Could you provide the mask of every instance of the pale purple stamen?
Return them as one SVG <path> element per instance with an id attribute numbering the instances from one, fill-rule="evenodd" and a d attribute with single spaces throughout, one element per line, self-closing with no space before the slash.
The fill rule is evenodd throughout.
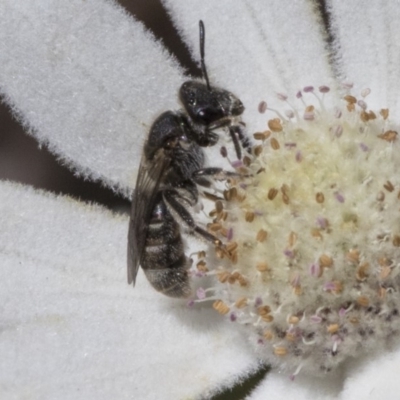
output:
<path id="1" fill-rule="evenodd" d="M 293 148 L 297 146 L 298 145 L 294 142 L 289 142 L 284 144 L 285 146 L 285 147 L 289 148 Z"/>
<path id="2" fill-rule="evenodd" d="M 244 183 L 241 183 L 239 184 L 240 188 L 241 188 L 245 190 L 248 186 L 248 185 Z"/>
<path id="3" fill-rule="evenodd" d="M 287 99 L 287 95 L 282 93 L 278 93 L 276 94 L 278 99 L 284 101 L 288 100 Z"/>
<path id="4" fill-rule="evenodd" d="M 298 273 L 291 281 L 292 286 L 296 287 L 300 285 L 300 276 Z"/>
<path id="5" fill-rule="evenodd" d="M 298 335 L 298 329 L 296 329 L 292 324 L 286 331 L 287 333 L 295 335 Z"/>
<path id="6" fill-rule="evenodd" d="M 370 88 L 366 88 L 361 91 L 361 96 L 365 98 L 366 97 L 371 93 L 371 89 Z"/>
<path id="7" fill-rule="evenodd" d="M 353 86 L 354 84 L 350 82 L 343 82 L 342 85 L 344 88 L 349 89 L 353 88 Z"/>
<path id="8" fill-rule="evenodd" d="M 287 118 L 292 119 L 290 118 L 294 118 L 295 115 L 293 111 L 291 110 L 285 110 L 285 112 L 284 112 Z"/>
<path id="9" fill-rule="evenodd" d="M 302 92 L 300 91 L 299 90 L 296 94 L 296 98 L 298 98 L 298 99 L 302 98 Z"/>
<path id="10" fill-rule="evenodd" d="M 200 299 L 204 299 L 206 297 L 206 293 L 204 289 L 201 287 L 197 289 L 196 294 L 197 298 Z"/>
<path id="11" fill-rule="evenodd" d="M 314 112 L 305 112 L 303 118 L 307 121 L 311 121 L 315 119 L 315 117 Z"/>
<path id="12" fill-rule="evenodd" d="M 227 240 L 230 241 L 233 239 L 233 229 L 234 228 L 230 227 L 227 232 Z"/>
<path id="13" fill-rule="evenodd" d="M 335 118 L 341 118 L 342 114 L 342 112 L 339 108 L 335 107 L 334 114 Z"/>
<path id="14" fill-rule="evenodd" d="M 361 109 L 362 108 L 364 110 L 368 109 L 367 108 L 367 104 L 366 102 L 362 100 L 358 100 L 357 103 Z"/>
<path id="15" fill-rule="evenodd" d="M 302 152 L 300 150 L 296 152 L 296 154 L 295 158 L 297 162 L 301 162 L 303 158 L 302 156 Z"/>
<path id="16" fill-rule="evenodd" d="M 314 87 L 312 86 L 307 86 L 303 88 L 303 90 L 305 93 L 309 93 L 314 91 Z"/>
<path id="17" fill-rule="evenodd" d="M 286 249 L 287 250 L 283 250 L 285 251 L 283 252 L 286 257 L 290 258 L 294 258 L 294 252 L 292 250 Z"/>
<path id="18" fill-rule="evenodd" d="M 366 152 L 369 151 L 369 147 L 365 144 L 364 143 L 360 143 L 359 146 L 360 147 L 362 151 Z"/>
<path id="19" fill-rule="evenodd" d="M 321 269 L 320 268 L 319 264 L 313 263 L 312 265 L 311 263 L 310 270 L 310 275 L 316 277 L 318 277 L 320 274 Z"/>
<path id="20" fill-rule="evenodd" d="M 337 201 L 341 203 L 344 203 L 345 199 L 343 195 L 339 192 L 335 192 L 334 194 Z"/>
<path id="21" fill-rule="evenodd" d="M 231 313 L 230 316 L 230 321 L 235 322 L 237 319 L 237 315 L 235 313 Z"/>
<path id="22" fill-rule="evenodd" d="M 330 89 L 328 86 L 322 85 L 323 86 L 319 86 L 319 91 L 322 93 L 327 93 L 331 90 Z"/>
<path id="23" fill-rule="evenodd" d="M 220 153 L 223 158 L 226 158 L 228 154 L 227 150 L 225 146 L 222 146 L 220 149 Z"/>
<path id="24" fill-rule="evenodd" d="M 190 307 L 194 306 L 195 302 L 193 299 L 191 299 L 185 304 L 189 307 Z"/>
<path id="25" fill-rule="evenodd" d="M 321 217 L 317 217 L 316 224 L 322 229 L 326 229 L 328 225 L 328 222 L 326 218 Z"/>
<path id="26" fill-rule="evenodd" d="M 310 317 L 311 322 L 316 323 L 320 323 L 322 322 L 322 318 L 321 317 L 317 315 L 314 315 Z"/>
<path id="27" fill-rule="evenodd" d="M 323 287 L 324 290 L 327 291 L 335 290 L 336 288 L 336 286 L 334 282 L 330 281 L 329 281 L 325 283 Z"/>
<path id="28" fill-rule="evenodd" d="M 266 112 L 267 108 L 267 103 L 265 101 L 261 101 L 259 104 L 258 109 L 259 113 L 263 114 L 264 113 Z"/>
<path id="29" fill-rule="evenodd" d="M 255 302 L 255 306 L 258 307 L 263 303 L 262 298 L 260 297 L 256 297 Z"/>
<path id="30" fill-rule="evenodd" d="M 338 313 L 340 317 L 344 317 L 346 313 L 346 309 L 342 307 L 339 311 Z"/>
<path id="31" fill-rule="evenodd" d="M 336 125 L 331 128 L 331 132 L 337 137 L 341 137 L 341 136 L 343 132 L 343 127 L 340 125 Z"/>
<path id="32" fill-rule="evenodd" d="M 233 161 L 231 164 L 233 168 L 238 168 L 243 166 L 243 162 L 240 160 L 235 160 L 237 161 Z"/>

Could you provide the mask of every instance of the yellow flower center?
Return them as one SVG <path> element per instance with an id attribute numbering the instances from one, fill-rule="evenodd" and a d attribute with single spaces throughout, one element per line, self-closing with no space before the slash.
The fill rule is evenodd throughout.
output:
<path id="1" fill-rule="evenodd" d="M 398 309 L 400 282 L 400 151 L 396 131 L 389 125 L 388 110 L 370 111 L 364 101 L 348 94 L 332 112 L 325 111 L 322 101 L 319 108 L 305 104 L 303 111 L 296 110 L 268 121 L 268 130 L 254 134 L 258 144 L 253 148 L 253 157 L 247 156 L 237 170 L 242 176 L 228 181 L 223 200 L 218 200 L 210 214 L 213 220 L 208 228 L 227 244 L 208 255 L 207 264 L 215 266 L 214 308 L 233 322 L 245 325 L 260 357 L 269 363 L 290 371 L 303 369 L 316 373 L 329 371 L 349 356 L 355 356 L 365 349 L 382 345 L 399 331 L 400 321 Z"/>

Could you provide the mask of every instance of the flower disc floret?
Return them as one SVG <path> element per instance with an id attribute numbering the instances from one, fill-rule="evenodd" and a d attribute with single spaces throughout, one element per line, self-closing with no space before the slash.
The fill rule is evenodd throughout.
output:
<path id="1" fill-rule="evenodd" d="M 331 370 L 348 357 L 379 348 L 398 335 L 400 327 L 399 309 L 400 295 L 400 151 L 396 129 L 390 124 L 388 110 L 370 111 L 365 101 L 348 93 L 332 111 L 327 111 L 321 98 L 318 106 L 305 104 L 305 97 L 317 95 L 307 88 L 300 98 L 304 108 L 290 110 L 266 121 L 267 130 L 253 134 L 257 142 L 251 155 L 246 156 L 237 170 L 241 176 L 228 179 L 223 200 L 219 200 L 210 214 L 213 220 L 209 225 L 210 230 L 227 244 L 217 248 L 214 255 L 208 255 L 208 264 L 216 266 L 212 273 L 216 278 L 213 294 L 215 309 L 235 323 L 245 326 L 260 358 L 291 373 L 301 369 L 316 373 L 324 373 Z M 259 112 L 269 111 L 264 102 Z M 322 98 L 329 91 L 324 87 Z"/>

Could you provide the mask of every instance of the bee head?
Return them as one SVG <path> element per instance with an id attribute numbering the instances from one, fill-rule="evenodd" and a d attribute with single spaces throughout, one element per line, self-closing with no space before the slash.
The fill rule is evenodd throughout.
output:
<path id="1" fill-rule="evenodd" d="M 196 81 L 187 81 L 180 87 L 179 96 L 181 101 L 186 111 L 192 120 L 203 125 L 209 125 L 226 117 L 238 116 L 242 114 L 244 110 L 244 107 L 241 101 L 229 91 L 220 88 L 210 87 L 204 83 Z"/>

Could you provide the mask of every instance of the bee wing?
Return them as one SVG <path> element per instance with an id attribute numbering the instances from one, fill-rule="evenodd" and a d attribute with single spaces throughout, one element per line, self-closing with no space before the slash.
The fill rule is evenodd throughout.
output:
<path id="1" fill-rule="evenodd" d="M 133 195 L 129 227 L 128 240 L 128 261 L 127 265 L 128 283 L 134 285 L 139 266 L 140 261 L 145 245 L 149 223 L 155 204 L 156 197 L 163 176 L 170 163 L 170 158 L 165 156 L 163 149 L 160 149 L 151 162 L 148 162 L 143 154 L 141 160 L 135 189 Z"/>

